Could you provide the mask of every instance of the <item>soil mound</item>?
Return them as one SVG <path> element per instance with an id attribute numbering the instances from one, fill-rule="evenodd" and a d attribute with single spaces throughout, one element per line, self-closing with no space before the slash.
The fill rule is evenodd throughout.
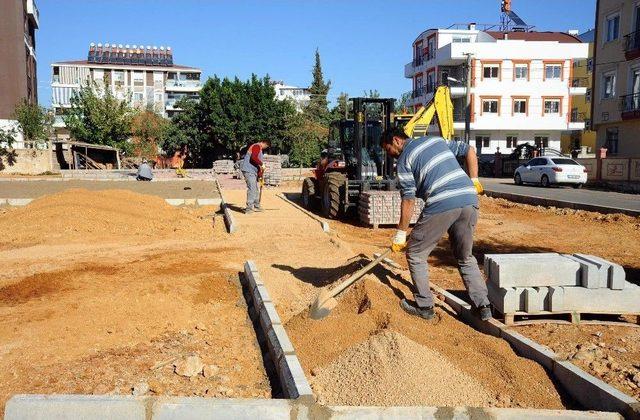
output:
<path id="1" fill-rule="evenodd" d="M 368 405 L 385 406 L 402 405 L 455 406 L 463 405 L 480 407 L 488 405 L 491 399 L 489 394 L 479 382 L 457 368 L 437 352 L 417 343 L 401 334 L 391 331 L 384 331 L 363 342 L 350 348 L 331 364 L 318 370 L 317 375 L 312 382 L 314 389 L 319 395 L 321 402 L 339 405 Z"/>
<path id="2" fill-rule="evenodd" d="M 211 232 L 211 222 L 203 220 L 190 210 L 170 207 L 162 198 L 140 194 L 124 190 L 89 191 L 82 189 L 70 189 L 63 192 L 39 198 L 23 208 L 15 210 L 0 218 L 0 231 L 4 232 L 0 248 L 6 248 L 52 242 L 52 241 L 81 239 L 91 241 L 95 239 L 121 238 L 160 239 L 172 237 L 202 239 L 205 234 Z"/>

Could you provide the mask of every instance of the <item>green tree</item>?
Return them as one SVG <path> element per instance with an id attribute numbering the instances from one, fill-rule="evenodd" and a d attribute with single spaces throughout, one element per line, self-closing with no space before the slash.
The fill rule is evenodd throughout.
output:
<path id="1" fill-rule="evenodd" d="M 303 167 L 309 167 L 314 165 L 320 157 L 320 153 L 322 149 L 326 145 L 328 134 L 328 128 L 321 124 L 310 119 L 303 114 L 293 114 L 288 121 L 287 140 L 287 147 L 289 154 L 289 158 L 292 165 Z"/>
<path id="2" fill-rule="evenodd" d="M 85 85 L 71 96 L 71 109 L 62 117 L 72 137 L 82 142 L 112 146 L 128 153 L 131 149 L 131 145 L 128 141 L 131 135 L 131 121 L 135 111 L 130 107 L 128 99 L 122 100 L 115 97 L 110 89 L 93 82 Z"/>
<path id="3" fill-rule="evenodd" d="M 17 134 L 16 130 L 13 127 L 8 129 L 0 129 L 0 170 L 5 169 L 6 165 L 11 166 L 15 164 L 17 157 L 17 153 L 12 148 L 16 138 Z"/>
<path id="4" fill-rule="evenodd" d="M 13 114 L 18 123 L 18 129 L 22 134 L 25 141 L 32 142 L 36 144 L 44 142 L 48 139 L 51 133 L 52 116 L 46 109 L 35 104 L 31 104 L 24 97 L 16 107 Z"/>
<path id="5" fill-rule="evenodd" d="M 367 98 L 380 98 L 381 96 L 379 92 L 377 89 L 373 89 L 372 91 L 371 89 L 368 91 L 364 90 L 364 97 Z"/>
<path id="6" fill-rule="evenodd" d="M 341 92 L 337 100 L 336 105 L 332 108 L 331 113 L 331 121 L 339 121 L 343 119 L 347 119 L 351 113 L 352 109 L 352 104 L 349 100 L 349 96 L 346 92 Z"/>
<path id="7" fill-rule="evenodd" d="M 144 110 L 137 111 L 133 116 L 131 124 L 132 144 L 133 154 L 138 157 L 151 158 L 155 157 L 158 151 L 158 145 L 163 142 L 168 129 L 169 121 L 154 112 L 151 107 Z"/>
<path id="8" fill-rule="evenodd" d="M 406 113 L 409 111 L 408 108 L 407 103 L 411 98 L 412 92 L 406 92 L 401 95 L 401 97 L 396 101 L 395 106 L 395 113 Z"/>
<path id="9" fill-rule="evenodd" d="M 311 97 L 309 103 L 304 109 L 304 113 L 315 122 L 325 125 L 329 125 L 331 118 L 328 108 L 328 104 L 327 95 L 330 89 L 331 84 L 330 80 L 325 83 L 321 64 L 320 54 L 317 48 L 316 50 L 315 55 L 315 62 L 312 73 L 313 75 L 313 80 L 309 90 Z"/>

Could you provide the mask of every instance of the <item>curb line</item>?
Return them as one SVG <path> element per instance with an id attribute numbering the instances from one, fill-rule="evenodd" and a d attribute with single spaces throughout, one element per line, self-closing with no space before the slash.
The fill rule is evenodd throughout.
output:
<path id="1" fill-rule="evenodd" d="M 223 211 L 223 215 L 225 223 L 228 233 L 233 234 L 237 229 L 237 225 L 233 216 L 227 206 L 226 201 L 223 195 L 223 191 L 218 179 L 215 179 L 216 186 L 217 186 L 220 197 L 220 206 Z"/>
<path id="2" fill-rule="evenodd" d="M 289 199 L 282 194 L 277 194 L 277 196 L 293 206 L 304 213 L 311 218 L 316 221 L 321 225 L 323 232 L 330 233 L 330 229 L 329 224 L 325 221 L 321 219 L 314 214 Z"/>

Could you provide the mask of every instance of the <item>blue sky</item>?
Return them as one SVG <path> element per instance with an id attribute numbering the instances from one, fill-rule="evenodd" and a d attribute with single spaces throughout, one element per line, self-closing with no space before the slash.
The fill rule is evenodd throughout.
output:
<path id="1" fill-rule="evenodd" d="M 424 29 L 449 26 L 454 23 L 499 23 L 500 0 L 424 0 L 420 1 L 388 0 L 238 0 L 234 1 L 208 0 L 36 0 L 40 13 L 40 28 L 37 34 L 39 101 L 43 106 L 50 106 L 50 65 L 53 61 L 84 59 L 90 42 L 172 46 L 175 63 L 202 68 L 204 76 L 214 75 L 247 78 L 252 73 L 270 76 L 294 85 L 305 86 L 310 83 L 315 49 L 319 47 L 325 77 L 333 81 L 329 97 L 332 101 L 342 90 L 353 96 L 362 95 L 364 90 L 376 89 L 384 96 L 397 97 L 411 88 L 411 82 L 403 77 L 404 65 L 411 60 L 411 43 Z M 595 0 L 513 0 L 513 8 L 528 24 L 535 25 L 537 30 L 588 30 L 594 26 Z"/>

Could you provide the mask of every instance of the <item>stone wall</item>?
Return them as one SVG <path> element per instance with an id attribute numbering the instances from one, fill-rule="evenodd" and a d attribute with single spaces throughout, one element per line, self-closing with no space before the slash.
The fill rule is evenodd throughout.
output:
<path id="1" fill-rule="evenodd" d="M 3 156 L 0 160 L 0 173 L 13 174 L 40 174 L 52 170 L 51 163 L 51 151 L 47 149 L 42 150 L 36 149 L 14 149 L 9 151 L 9 156 Z"/>

